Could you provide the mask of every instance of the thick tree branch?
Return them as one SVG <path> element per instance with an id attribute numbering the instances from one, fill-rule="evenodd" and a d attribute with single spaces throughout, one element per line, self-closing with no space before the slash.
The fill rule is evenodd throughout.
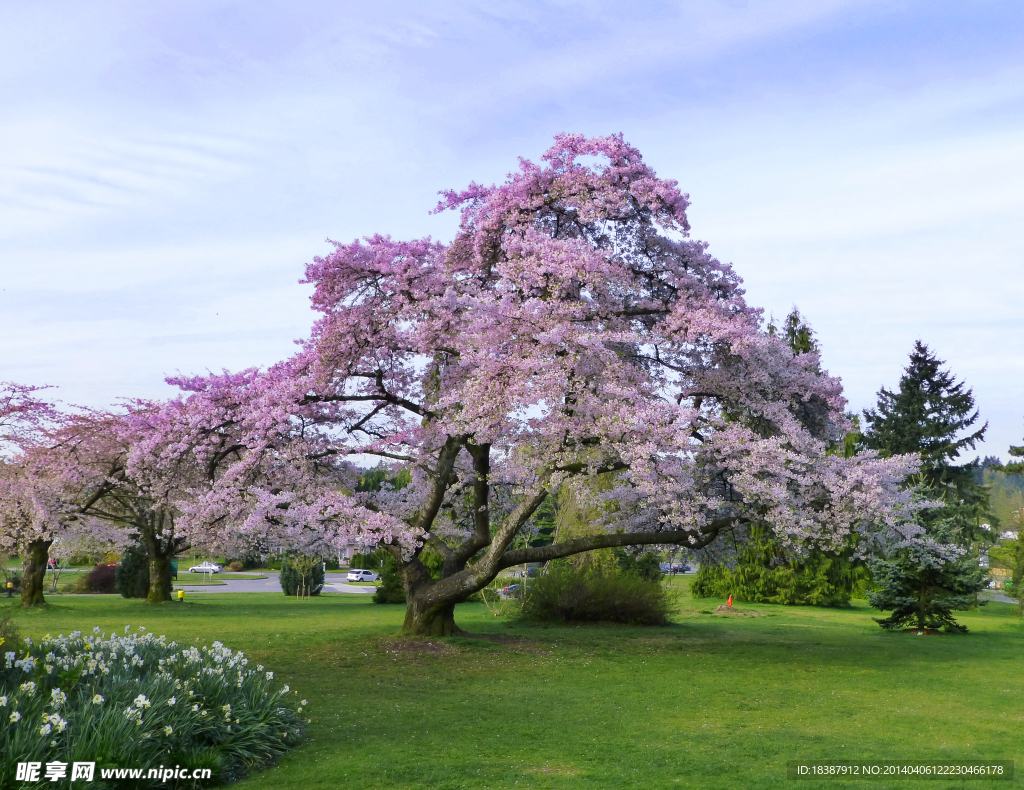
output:
<path id="1" fill-rule="evenodd" d="M 506 552 L 499 561 L 499 570 L 528 562 L 543 562 L 597 549 L 639 545 L 679 544 L 692 549 L 700 549 L 714 541 L 722 530 L 738 522 L 735 518 L 718 520 L 699 530 L 680 530 L 661 532 L 635 533 L 623 532 L 584 536 L 567 541 L 546 546 L 524 548 Z"/>
<path id="2" fill-rule="evenodd" d="M 489 480 L 490 468 L 490 444 L 478 445 L 468 442 L 466 446 L 473 459 L 474 474 L 473 505 L 473 516 L 474 532 L 472 536 L 457 547 L 454 552 L 454 557 L 457 561 L 465 562 L 491 541 L 490 530 L 489 496 L 490 488 Z"/>

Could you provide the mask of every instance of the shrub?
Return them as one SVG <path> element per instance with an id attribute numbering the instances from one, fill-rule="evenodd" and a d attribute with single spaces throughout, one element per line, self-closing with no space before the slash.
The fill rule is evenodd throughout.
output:
<path id="1" fill-rule="evenodd" d="M 388 558 L 391 556 L 387 550 L 383 549 L 379 549 L 369 554 L 354 553 L 349 566 L 354 569 L 366 569 L 373 570 L 383 568 Z"/>
<path id="2" fill-rule="evenodd" d="M 150 580 L 149 562 L 140 549 L 134 547 L 127 549 L 115 570 L 115 590 L 126 598 L 146 598 L 149 590 Z"/>
<path id="3" fill-rule="evenodd" d="M 238 572 L 243 570 L 244 566 L 242 562 L 236 560 L 231 562 L 228 566 L 228 569 L 233 572 Z"/>
<path id="4" fill-rule="evenodd" d="M 117 592 L 115 584 L 116 568 L 109 565 L 97 565 L 87 575 L 75 583 L 74 592 L 105 594 L 112 594 Z"/>
<path id="5" fill-rule="evenodd" d="M 406 597 L 395 559 L 389 552 L 381 568 L 379 583 L 373 597 L 373 601 L 378 604 L 401 603 L 406 603 Z"/>
<path id="6" fill-rule="evenodd" d="M 690 591 L 694 598 L 725 598 L 732 594 L 737 601 L 791 605 L 806 605 L 836 607 L 848 606 L 853 594 L 865 586 L 869 578 L 867 570 L 846 556 L 828 554 L 819 550 L 813 550 L 803 557 L 789 557 L 783 552 L 781 543 L 763 528 L 751 529 L 751 540 L 739 551 L 735 570 L 722 565 L 702 565 L 690 586 Z"/>
<path id="7" fill-rule="evenodd" d="M 8 582 L 12 584 L 12 591 L 15 593 L 20 593 L 22 585 L 22 575 L 16 571 L 8 571 L 6 575 L 6 579 L 2 582 L 4 590 L 2 594 L 6 595 L 6 585 Z"/>
<path id="8" fill-rule="evenodd" d="M 286 596 L 296 596 L 302 584 L 302 577 L 291 561 L 292 557 L 286 556 L 283 560 L 279 579 L 283 591 Z M 306 579 L 308 587 L 308 595 L 320 595 L 325 579 L 323 564 L 318 561 Z"/>
<path id="9" fill-rule="evenodd" d="M 656 582 L 661 581 L 664 575 L 660 568 L 658 555 L 650 551 L 639 555 L 631 554 L 622 549 L 617 549 L 615 555 L 620 569 L 623 573 L 632 574 L 644 579 Z"/>
<path id="10" fill-rule="evenodd" d="M 638 575 L 586 569 L 577 569 L 567 565 L 557 565 L 549 568 L 547 573 L 528 583 L 522 606 L 522 617 L 539 621 L 584 622 L 612 622 L 633 625 L 666 625 L 674 603 L 670 590 L 659 583 L 642 578 Z"/>
<path id="11" fill-rule="evenodd" d="M 289 688 L 272 689 L 273 674 L 260 666 L 248 668 L 248 659 L 214 642 L 212 647 L 184 647 L 146 633 L 123 635 L 73 632 L 69 637 L 44 638 L 38 646 L 25 639 L 26 648 L 0 665 L 0 693 L 5 715 L 0 716 L 0 740 L 6 747 L 0 755 L 0 787 L 14 787 L 16 762 L 96 762 L 96 780 L 101 768 L 168 765 L 212 768 L 214 783 L 232 781 L 270 764 L 301 737 L 301 709 L 288 694 Z M 167 787 L 160 779 L 140 781 L 135 787 Z"/>
<path id="12" fill-rule="evenodd" d="M 13 622 L 8 614 L 0 615 L 0 654 L 16 649 L 15 647 L 19 642 L 19 635 Z"/>

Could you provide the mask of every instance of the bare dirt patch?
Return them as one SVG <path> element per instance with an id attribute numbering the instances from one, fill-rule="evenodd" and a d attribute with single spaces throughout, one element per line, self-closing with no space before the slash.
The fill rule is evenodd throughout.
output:
<path id="1" fill-rule="evenodd" d="M 764 613 L 750 610 L 743 610 L 725 605 L 718 605 L 712 614 L 737 617 L 760 617 L 765 616 Z"/>
<path id="2" fill-rule="evenodd" d="M 378 645 L 383 652 L 393 654 L 421 654 L 442 655 L 455 654 L 461 652 L 459 648 L 439 640 L 417 637 L 389 637 L 380 639 Z"/>

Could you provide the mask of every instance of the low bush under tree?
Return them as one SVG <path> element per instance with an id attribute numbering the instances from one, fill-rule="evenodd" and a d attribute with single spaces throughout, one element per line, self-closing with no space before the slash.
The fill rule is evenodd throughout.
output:
<path id="1" fill-rule="evenodd" d="M 855 590 L 869 583 L 869 574 L 865 568 L 848 556 L 812 551 L 802 557 L 787 556 L 780 541 L 763 528 L 752 528 L 749 540 L 738 553 L 735 568 L 709 564 L 702 565 L 690 586 L 690 591 L 694 598 L 726 598 L 731 595 L 738 601 L 791 605 L 848 606 Z"/>
<path id="2" fill-rule="evenodd" d="M 103 564 L 93 568 L 80 582 L 76 582 L 76 592 L 100 594 L 113 594 L 117 592 L 116 585 L 116 568 L 108 564 Z"/>
<path id="3" fill-rule="evenodd" d="M 150 564 L 148 559 L 142 551 L 135 547 L 130 547 L 125 552 L 115 569 L 115 590 L 126 598 L 146 598 L 150 588 Z"/>
<path id="4" fill-rule="evenodd" d="M 649 551 L 639 555 L 627 552 L 623 549 L 617 549 L 614 554 L 620 570 L 623 574 L 632 574 L 649 581 L 658 582 L 665 576 L 660 567 L 658 555 Z"/>
<path id="5" fill-rule="evenodd" d="M 380 579 L 373 598 L 374 602 L 379 604 L 406 603 L 406 598 L 396 561 L 390 554 L 386 554 L 380 573 Z"/>
<path id="6" fill-rule="evenodd" d="M 286 596 L 319 596 L 325 581 L 325 576 L 322 563 L 318 558 L 311 568 L 305 569 L 302 565 L 302 559 L 294 556 L 286 556 L 282 561 L 281 571 L 279 577 L 282 590 Z"/>
<path id="7" fill-rule="evenodd" d="M 523 599 L 522 616 L 531 620 L 551 622 L 608 622 L 632 625 L 665 625 L 674 608 L 672 594 L 663 584 L 643 578 L 637 573 L 610 572 L 599 568 L 575 567 L 568 563 L 551 566 L 546 573 L 529 582 Z"/>

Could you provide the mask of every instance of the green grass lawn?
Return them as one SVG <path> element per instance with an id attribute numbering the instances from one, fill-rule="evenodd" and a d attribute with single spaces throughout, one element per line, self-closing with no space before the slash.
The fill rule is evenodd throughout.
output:
<path id="1" fill-rule="evenodd" d="M 311 728 L 308 743 L 286 756 L 278 767 L 247 779 L 240 787 L 310 790 L 355 786 L 372 788 L 793 788 L 786 776 L 786 760 L 915 760 L 1004 759 L 1022 762 L 1022 654 L 1024 626 L 1006 603 L 961 615 L 972 635 L 923 637 L 882 632 L 863 602 L 848 611 L 741 604 L 761 617 L 732 617 L 701 613 L 722 601 L 693 601 L 683 593 L 676 623 L 666 628 L 544 627 L 495 619 L 480 603 L 457 608 L 457 621 L 471 632 L 503 638 L 502 642 L 459 639 L 419 641 L 392 638 L 402 620 L 403 606 L 374 605 L 367 595 L 332 595 L 300 601 L 277 594 L 211 594 L 156 606 L 112 596 L 61 596 L 45 610 L 24 612 L 0 598 L 0 612 L 12 611 L 24 635 L 141 625 L 180 641 L 199 643 L 220 640 L 265 665 L 310 701 Z M 1021 784 L 988 780 L 909 782 L 802 781 L 795 788 L 912 787 L 1000 788 Z"/>

